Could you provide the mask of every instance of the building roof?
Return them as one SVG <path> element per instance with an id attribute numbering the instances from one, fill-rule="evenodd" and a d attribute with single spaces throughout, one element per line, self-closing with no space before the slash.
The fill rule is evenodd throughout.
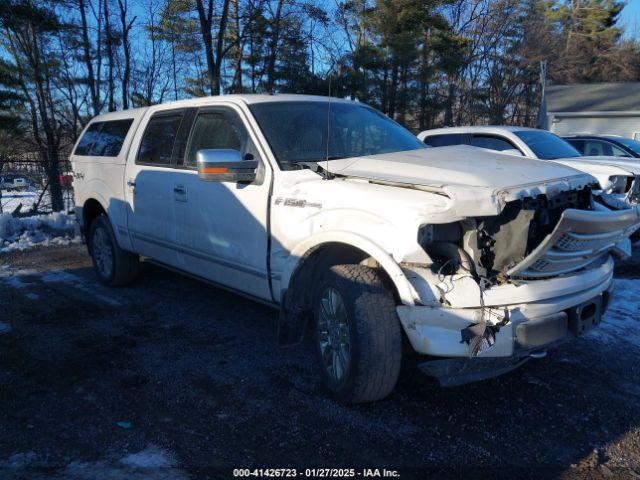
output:
<path id="1" fill-rule="evenodd" d="M 605 112 L 640 111 L 640 82 L 630 82 L 628 83 L 602 83 L 547 86 L 546 91 L 546 112 Z"/>

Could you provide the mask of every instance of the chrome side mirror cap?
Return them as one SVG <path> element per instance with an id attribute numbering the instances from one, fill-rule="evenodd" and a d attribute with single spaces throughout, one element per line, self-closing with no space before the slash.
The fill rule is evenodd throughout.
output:
<path id="1" fill-rule="evenodd" d="M 256 180 L 258 166 L 258 160 L 243 160 L 240 152 L 236 150 L 226 149 L 204 149 L 198 151 L 196 155 L 199 180 L 218 182 L 235 182 L 250 183 Z"/>

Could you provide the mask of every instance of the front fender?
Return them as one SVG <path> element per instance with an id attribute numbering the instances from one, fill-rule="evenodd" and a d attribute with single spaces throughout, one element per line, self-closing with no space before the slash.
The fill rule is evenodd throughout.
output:
<path id="1" fill-rule="evenodd" d="M 296 246 L 284 262 L 281 278 L 281 293 L 287 289 L 292 276 L 296 268 L 309 252 L 316 247 L 331 243 L 342 243 L 359 249 L 371 256 L 387 274 L 393 283 L 403 305 L 415 305 L 419 298 L 415 290 L 408 280 L 397 262 L 380 246 L 365 237 L 349 231 L 331 230 L 321 232 L 305 239 Z"/>

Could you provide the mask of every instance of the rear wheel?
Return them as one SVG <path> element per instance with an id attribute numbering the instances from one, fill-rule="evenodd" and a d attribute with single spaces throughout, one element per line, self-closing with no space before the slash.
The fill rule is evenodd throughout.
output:
<path id="1" fill-rule="evenodd" d="M 394 299 L 375 269 L 359 265 L 339 265 L 331 268 L 324 277 L 316 292 L 314 311 L 314 345 L 320 371 L 325 387 L 337 399 L 345 403 L 359 403 L 375 401 L 386 397 L 393 389 L 397 381 L 400 369 L 402 344 L 400 324 L 396 312 Z"/>
<path id="2" fill-rule="evenodd" d="M 100 281 L 109 286 L 118 286 L 127 284 L 133 281 L 136 277 L 138 273 L 139 259 L 138 255 L 121 249 L 117 244 L 114 234 L 109 221 L 105 215 L 101 215 L 91 222 L 88 242 L 94 268 Z"/>

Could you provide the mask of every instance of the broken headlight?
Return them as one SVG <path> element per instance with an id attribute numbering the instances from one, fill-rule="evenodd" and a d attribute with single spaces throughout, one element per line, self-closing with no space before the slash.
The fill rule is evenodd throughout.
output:
<path id="1" fill-rule="evenodd" d="M 604 189 L 606 193 L 625 193 L 628 189 L 629 184 L 628 179 L 633 178 L 625 175 L 614 175 L 609 177 L 608 182 Z"/>

